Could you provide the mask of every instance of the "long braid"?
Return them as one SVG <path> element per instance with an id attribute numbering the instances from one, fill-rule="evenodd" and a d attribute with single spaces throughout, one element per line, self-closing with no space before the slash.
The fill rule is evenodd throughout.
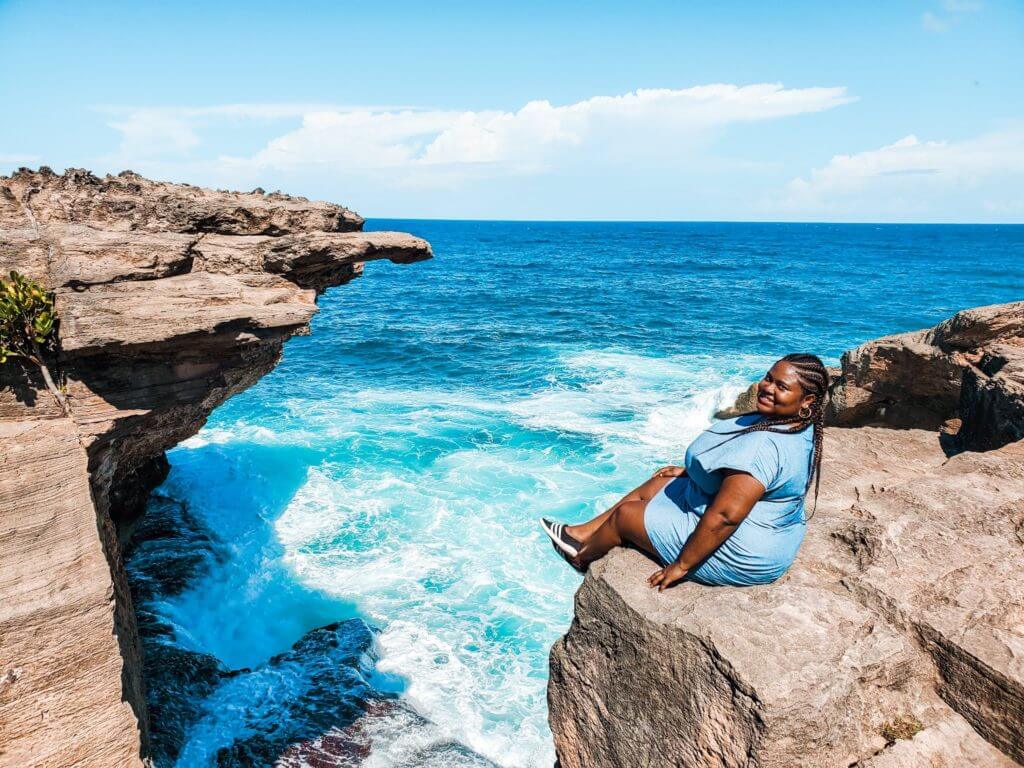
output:
<path id="1" fill-rule="evenodd" d="M 829 375 L 822 361 L 816 355 L 796 353 L 781 358 L 796 369 L 798 379 L 806 394 L 815 395 L 810 414 L 803 428 L 813 425 L 813 448 L 809 475 L 805 495 L 809 488 L 813 478 L 815 490 L 813 514 L 816 508 L 820 486 L 821 464 L 822 460 L 825 424 L 825 408 L 829 385 Z"/>
<path id="2" fill-rule="evenodd" d="M 752 432 L 769 431 L 779 433 L 800 432 L 810 427 L 814 427 L 813 442 L 813 449 L 810 461 L 808 480 L 804 493 L 809 491 L 813 479 L 814 485 L 815 510 L 820 486 L 820 471 L 822 458 L 825 423 L 825 406 L 829 383 L 828 371 L 816 355 L 797 353 L 787 355 L 780 360 L 790 364 L 796 370 L 798 381 L 806 394 L 813 394 L 815 398 L 806 418 L 799 414 L 787 417 L 764 418 L 752 425 L 731 433 L 735 437 Z"/>

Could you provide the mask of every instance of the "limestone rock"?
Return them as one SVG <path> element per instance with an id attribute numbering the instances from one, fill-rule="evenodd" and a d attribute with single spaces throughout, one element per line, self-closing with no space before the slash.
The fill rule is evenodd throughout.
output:
<path id="1" fill-rule="evenodd" d="M 1009 344 L 999 344 L 988 347 L 977 365 L 965 368 L 960 400 L 960 414 L 963 424 L 959 436 L 965 447 L 984 450 L 1024 438 L 1024 346 Z"/>
<path id="2" fill-rule="evenodd" d="M 196 432 L 216 405 L 252 384 L 274 367 L 288 338 L 307 331 L 317 293 L 361 274 L 363 262 L 379 258 L 406 264 L 432 257 L 429 243 L 406 234 L 361 232 L 362 218 L 339 206 L 276 194 L 226 192 L 150 181 L 130 172 L 101 179 L 78 169 L 58 175 L 44 168 L 0 179 L 0 270 L 15 269 L 55 289 L 60 323 L 60 363 L 74 420 L 64 419 L 34 369 L 14 361 L 0 369 L 0 766 L 138 766 L 146 744 L 147 718 L 135 617 L 123 570 L 118 527 L 138 515 L 148 493 L 167 473 L 163 452 Z"/>
<path id="3" fill-rule="evenodd" d="M 0 765 L 9 767 L 78 765 L 113 766 L 137 765 L 139 753 L 138 723 L 122 687 L 123 658 L 118 643 L 111 573 L 105 555 L 90 494 L 86 455 L 73 422 L 63 419 L 0 422 L 0 704 Z"/>
<path id="4" fill-rule="evenodd" d="M 1017 764 L 978 737 L 965 720 L 954 713 L 950 713 L 948 717 L 923 730 L 911 739 L 898 741 L 889 745 L 877 754 L 866 761 L 854 764 L 853 768 L 965 768 L 973 766 L 988 768 L 1014 768 Z"/>
<path id="5" fill-rule="evenodd" d="M 683 584 L 660 595 L 647 589 L 643 579 L 658 566 L 635 551 L 617 550 L 591 568 L 578 594 L 573 625 L 552 651 L 549 699 L 557 751 L 562 767 L 655 765 L 772 767 L 793 766 L 1011 765 L 1024 759 L 1024 553 L 1019 532 L 1024 521 L 1024 444 L 1015 443 L 988 453 L 963 453 L 948 460 L 935 431 L 867 428 L 828 430 L 821 498 L 796 564 L 781 581 L 767 587 L 735 588 Z M 881 735 L 887 723 L 899 717 L 917 719 L 924 728 L 912 741 L 888 744 Z"/>
<path id="6" fill-rule="evenodd" d="M 191 249 L 198 236 L 172 232 L 122 232 L 75 224 L 67 225 L 46 226 L 47 237 L 42 237 L 34 229 L 24 229 L 20 233 L 8 231 L 4 243 L 0 247 L 0 270 L 4 274 L 15 268 L 29 275 L 46 278 L 48 287 L 55 288 L 71 285 L 78 287 L 85 285 L 118 281 L 155 279 L 185 273 L 191 270 L 194 256 Z"/>
<path id="7" fill-rule="evenodd" d="M 403 233 L 391 232 L 358 232 L 330 233 L 313 232 L 273 237 L 238 237 L 209 234 L 196 241 L 194 248 L 197 258 L 196 268 L 211 272 L 237 273 L 242 265 L 249 271 L 280 274 L 301 287 L 323 290 L 327 287 L 347 282 L 355 273 L 356 266 L 368 261 L 385 258 L 395 263 L 410 263 L 423 259 L 429 250 L 424 240 Z"/>
<path id="8" fill-rule="evenodd" d="M 998 342 L 1018 340 L 1024 337 L 1024 302 L 1015 302 L 1006 304 L 985 306 L 963 310 L 926 333 L 928 343 L 949 351 L 953 350 L 970 351 Z"/>
<path id="9" fill-rule="evenodd" d="M 965 310 L 933 328 L 885 337 L 869 342 L 845 353 L 842 358 L 842 370 L 832 389 L 828 415 L 829 423 L 845 426 L 856 426 L 869 423 L 885 423 L 897 426 L 937 426 L 957 413 L 960 402 L 961 382 L 965 371 L 971 371 L 990 346 L 1007 344 L 1020 345 L 1024 332 L 1024 301 Z"/>
<path id="10" fill-rule="evenodd" d="M 871 754 L 881 746 L 878 734 L 889 712 L 904 710 L 926 720 L 939 702 L 920 685 L 924 667 L 908 640 L 846 595 L 793 581 L 770 588 L 722 591 L 687 585 L 665 595 L 652 592 L 641 577 L 657 567 L 633 551 L 617 553 L 593 567 L 577 597 L 575 619 L 568 635 L 553 648 L 549 702 L 561 766 L 635 766 L 655 764 L 690 766 L 816 766 L 837 764 L 844 755 Z"/>
<path id="11" fill-rule="evenodd" d="M 169 347 L 197 346 L 219 336 L 221 342 L 237 340 L 238 336 L 276 330 L 294 330 L 308 323 L 315 311 L 313 292 L 301 289 L 283 278 L 265 274 L 226 275 L 196 272 L 159 280 L 102 284 L 80 291 L 61 289 L 57 294 L 56 306 L 61 322 L 61 350 L 68 355 L 83 356 L 128 347 L 145 348 L 154 344 Z"/>
<path id="12" fill-rule="evenodd" d="M 758 382 L 754 382 L 742 393 L 740 394 L 732 405 L 718 411 L 714 414 L 714 418 L 719 419 L 726 419 L 752 412 L 756 409 Z"/>
<path id="13" fill-rule="evenodd" d="M 841 358 L 842 372 L 831 392 L 828 415 L 829 423 L 846 426 L 875 423 L 936 426 L 957 409 L 962 368 L 956 357 L 927 342 L 927 331 L 918 331 L 887 337 L 869 342 L 845 353 Z"/>
<path id="14" fill-rule="evenodd" d="M 37 173 L 23 168 L 1 183 L 7 192 L 0 192 L 7 200 L 5 213 L 0 216 L 0 225 L 5 229 L 24 224 L 21 217 L 34 215 L 40 223 L 59 222 L 90 225 L 102 229 L 121 231 L 204 233 L 247 235 L 279 235 L 295 232 L 340 232 L 362 230 L 363 218 L 341 206 L 279 194 L 245 193 L 206 189 L 189 185 L 151 181 L 129 171 L 100 179 L 84 169 L 70 169 L 62 176 L 42 167 Z"/>

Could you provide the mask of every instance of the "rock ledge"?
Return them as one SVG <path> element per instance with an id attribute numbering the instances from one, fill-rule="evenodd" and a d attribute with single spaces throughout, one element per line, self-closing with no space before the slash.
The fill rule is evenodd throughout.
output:
<path id="1" fill-rule="evenodd" d="M 591 568 L 577 595 L 573 626 L 551 651 L 550 718 L 561 768 L 668 765 L 708 768 L 858 767 L 865 768 L 960 768 L 977 765 L 1008 768 L 1024 761 L 1024 447 L 1017 361 L 1021 359 L 1023 303 L 967 311 L 931 330 L 873 341 L 844 356 L 831 419 L 848 427 L 827 430 L 821 499 L 796 565 L 777 585 L 741 589 L 685 584 L 657 595 L 643 581 L 657 566 L 637 551 L 617 550 Z M 896 720 L 920 723 L 920 731 L 908 739 L 887 740 Z M 894 428 L 892 421 L 906 422 L 925 413 L 928 429 Z M 985 453 L 957 450 L 997 446 Z"/>
<path id="2" fill-rule="evenodd" d="M 318 292 L 361 275 L 364 261 L 382 259 L 404 264 L 431 258 L 431 247 L 422 239 L 396 232 L 362 232 L 363 219 L 343 207 L 279 194 L 226 192 L 150 181 L 130 172 L 100 178 L 77 168 L 60 175 L 44 168 L 0 178 L 0 271 L 15 269 L 55 289 L 61 340 L 60 362 L 74 419 L 65 419 L 32 369 L 0 365 L 0 766 L 140 766 L 147 739 L 147 717 L 135 620 L 124 574 L 118 533 L 140 513 L 148 493 L 166 474 L 165 451 L 198 431 L 216 405 L 249 386 L 274 367 L 288 338 L 307 332 Z"/>

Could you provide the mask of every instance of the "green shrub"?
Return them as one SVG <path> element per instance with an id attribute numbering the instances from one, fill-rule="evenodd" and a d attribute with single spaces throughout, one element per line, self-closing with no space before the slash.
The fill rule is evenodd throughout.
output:
<path id="1" fill-rule="evenodd" d="M 55 331 L 56 317 L 53 294 L 37 282 L 12 270 L 8 280 L 0 279 L 0 364 L 6 363 L 11 357 L 22 358 L 36 365 L 40 370 L 47 387 L 65 413 L 70 413 L 66 396 L 55 384 L 46 361 L 46 356 L 56 352 L 57 338 Z"/>

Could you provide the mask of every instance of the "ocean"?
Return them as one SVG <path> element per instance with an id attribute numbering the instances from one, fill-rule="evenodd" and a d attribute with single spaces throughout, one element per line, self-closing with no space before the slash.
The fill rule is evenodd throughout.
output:
<path id="1" fill-rule="evenodd" d="M 930 326 L 963 308 L 1024 298 L 1024 226 L 969 226 L 689 223 L 560 223 L 373 220 L 366 229 L 397 229 L 428 238 L 436 259 L 411 266 L 369 263 L 365 277 L 323 295 L 311 336 L 290 340 L 279 368 L 217 410 L 202 431 L 170 453 L 171 475 L 152 497 L 149 521 L 127 562 L 145 639 L 158 766 L 257 765 L 336 726 L 347 758 L 374 766 L 552 766 L 545 696 L 548 649 L 569 626 L 578 576 L 555 555 L 536 523 L 541 514 L 574 522 L 599 512 L 666 463 L 680 463 L 687 444 L 727 403 L 783 353 L 808 351 L 834 364 L 843 350 L 881 335 Z"/>

